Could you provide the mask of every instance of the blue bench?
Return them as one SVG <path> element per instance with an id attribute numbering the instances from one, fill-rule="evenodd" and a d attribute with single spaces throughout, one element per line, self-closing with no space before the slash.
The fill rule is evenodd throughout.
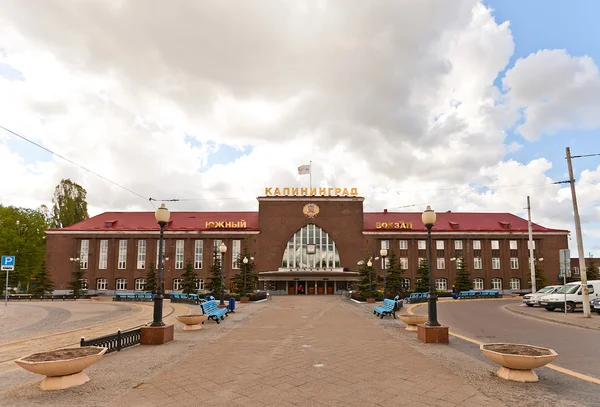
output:
<path id="1" fill-rule="evenodd" d="M 220 321 L 224 319 L 224 316 L 228 316 L 228 312 L 229 312 L 227 308 L 218 308 L 216 300 L 212 300 L 200 304 L 204 314 L 208 315 L 208 319 L 214 319 L 219 325 Z"/>
<path id="2" fill-rule="evenodd" d="M 500 292 L 496 290 L 487 290 L 481 292 L 480 296 L 484 298 L 497 298 L 501 297 Z"/>
<path id="3" fill-rule="evenodd" d="M 373 313 L 374 314 L 382 319 L 387 315 L 393 315 L 393 318 L 396 319 L 395 313 L 398 307 L 397 300 L 400 297 L 396 297 L 396 300 L 384 299 L 382 306 L 375 306 Z"/>
<path id="4" fill-rule="evenodd" d="M 459 292 L 459 294 L 458 298 L 461 299 L 469 299 L 476 298 L 478 297 L 478 293 L 475 291 L 471 290 L 469 291 L 463 291 Z"/>

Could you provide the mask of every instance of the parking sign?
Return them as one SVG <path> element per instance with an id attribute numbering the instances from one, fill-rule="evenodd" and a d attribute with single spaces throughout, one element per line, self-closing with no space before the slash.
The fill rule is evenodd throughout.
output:
<path id="1" fill-rule="evenodd" d="M 1 266 L 1 270 L 6 270 L 10 271 L 14 270 L 15 262 L 15 256 L 2 256 L 0 266 Z"/>

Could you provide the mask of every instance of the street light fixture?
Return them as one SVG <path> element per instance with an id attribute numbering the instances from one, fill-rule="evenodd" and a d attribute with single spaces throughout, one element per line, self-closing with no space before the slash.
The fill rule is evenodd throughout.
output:
<path id="1" fill-rule="evenodd" d="M 435 223 L 436 219 L 436 214 L 428 204 L 426 209 L 422 214 L 422 221 L 428 231 L 428 240 L 427 244 L 428 254 L 429 289 L 428 302 L 428 320 L 425 325 L 432 326 L 441 326 L 437 320 L 437 310 L 436 305 L 437 297 L 434 285 L 433 271 L 432 266 L 432 245 L 431 230 Z"/>
<path id="2" fill-rule="evenodd" d="M 247 265 L 249 261 L 247 257 L 245 257 L 243 258 L 244 270 L 244 274 L 243 287 L 243 291 L 242 296 L 246 297 L 246 281 L 247 269 Z"/>
<path id="3" fill-rule="evenodd" d="M 388 254 L 388 253 L 387 249 L 383 248 L 380 251 L 380 256 L 382 257 L 383 261 L 383 276 L 384 280 L 383 289 L 383 297 L 385 300 L 386 296 L 386 273 L 387 275 L 386 258 Z"/>
<path id="4" fill-rule="evenodd" d="M 155 211 L 155 219 L 160 227 L 159 250 L 158 257 L 157 286 L 156 295 L 154 299 L 154 310 L 152 326 L 156 327 L 165 325 L 162 319 L 164 292 L 163 279 L 164 263 L 163 259 L 164 237 L 164 230 L 170 219 L 170 212 L 164 203 Z"/>
<path id="5" fill-rule="evenodd" d="M 227 251 L 227 246 L 222 242 L 219 249 L 221 254 L 221 286 L 220 301 L 220 305 L 224 305 L 224 276 L 225 258 L 225 254 Z"/>

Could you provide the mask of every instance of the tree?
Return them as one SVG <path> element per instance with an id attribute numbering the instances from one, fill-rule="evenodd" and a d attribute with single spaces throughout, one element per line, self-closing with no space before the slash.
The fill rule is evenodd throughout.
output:
<path id="1" fill-rule="evenodd" d="M 358 289 L 359 295 L 363 298 L 372 298 L 377 290 L 378 286 L 377 279 L 377 274 L 375 269 L 372 264 L 369 266 L 370 262 L 372 262 L 370 255 L 366 255 L 362 262 L 361 266 L 359 270 L 359 276 Z"/>
<path id="2" fill-rule="evenodd" d="M 220 254 L 216 248 L 213 252 L 213 262 L 210 268 L 210 275 L 208 284 L 207 288 L 211 293 L 215 297 L 219 296 L 222 290 L 221 267 Z"/>
<path id="3" fill-rule="evenodd" d="M 73 182 L 69 179 L 63 179 L 56 187 L 52 200 L 53 204 L 52 213 L 52 226 L 56 228 L 61 228 L 69 226 L 89 218 L 86 199 L 87 192 L 83 187 Z"/>
<path id="4" fill-rule="evenodd" d="M 386 291 L 391 294 L 394 295 L 404 291 L 405 286 L 404 283 L 404 276 L 405 270 L 401 268 L 401 267 L 394 251 L 390 250 L 388 258 L 389 263 L 389 267 L 387 271 L 386 286 Z"/>
<path id="5" fill-rule="evenodd" d="M 598 273 L 598 268 L 595 264 L 593 260 L 589 259 L 591 260 L 586 265 L 586 271 L 587 279 L 588 281 L 592 280 L 596 280 L 599 278 Z"/>
<path id="6" fill-rule="evenodd" d="M 455 283 L 455 288 L 457 292 L 471 290 L 473 286 L 471 278 L 470 273 L 466 264 L 464 258 L 461 257 L 456 260 L 457 264 L 456 276 Z"/>
<path id="7" fill-rule="evenodd" d="M 76 298 L 82 295 L 85 288 L 82 280 L 85 272 L 81 268 L 81 261 L 79 260 L 76 264 L 75 270 L 71 274 L 73 279 L 68 283 L 68 287 L 72 292 L 73 296 Z"/>
<path id="8" fill-rule="evenodd" d="M 546 285 L 546 279 L 544 275 L 537 262 L 536 261 L 534 271 L 535 269 L 536 289 L 538 290 Z M 531 286 L 531 277 L 529 273 L 528 284 L 530 288 Z"/>
<path id="9" fill-rule="evenodd" d="M 239 255 L 238 259 L 236 260 L 237 266 L 241 271 L 232 278 L 232 282 L 234 287 L 234 291 L 241 293 L 242 298 L 246 296 L 249 289 L 251 290 L 255 287 L 259 277 L 253 272 L 255 266 L 254 259 L 248 249 L 246 247 L 243 253 Z M 244 258 L 248 259 L 247 263 L 242 262 Z"/>
<path id="10" fill-rule="evenodd" d="M 429 269 L 427 260 L 423 259 L 420 263 L 416 273 L 416 279 L 417 277 L 416 286 L 416 292 L 429 292 Z"/>
<path id="11" fill-rule="evenodd" d="M 45 261 L 43 261 L 38 271 L 33 275 L 31 293 L 35 296 L 41 297 L 46 294 L 51 294 L 54 289 L 54 283 L 50 275 L 47 270 Z"/>
<path id="12" fill-rule="evenodd" d="M 183 278 L 181 283 L 183 288 L 183 293 L 188 294 L 196 293 L 197 289 L 198 279 L 196 272 L 195 272 L 191 263 L 186 263 L 185 270 L 181 277 Z"/>
<path id="13" fill-rule="evenodd" d="M 157 276 L 155 267 L 153 261 L 149 266 L 148 270 L 145 276 L 144 290 L 145 292 L 155 294 L 157 289 Z"/>

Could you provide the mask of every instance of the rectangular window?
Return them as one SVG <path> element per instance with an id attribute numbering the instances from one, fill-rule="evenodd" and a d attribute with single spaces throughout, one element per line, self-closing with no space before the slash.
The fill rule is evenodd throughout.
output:
<path id="1" fill-rule="evenodd" d="M 492 258 L 492 269 L 500 269 L 500 258 L 496 257 Z"/>
<path id="2" fill-rule="evenodd" d="M 233 240 L 232 243 L 232 268 L 234 269 L 238 269 L 238 259 L 241 253 L 241 240 Z"/>
<path id="3" fill-rule="evenodd" d="M 511 290 L 520 290 L 520 279 L 516 278 L 512 278 L 510 281 L 510 286 Z"/>
<path id="4" fill-rule="evenodd" d="M 145 269 L 146 253 L 146 240 L 139 240 L 138 243 L 137 265 L 137 269 Z"/>
<path id="5" fill-rule="evenodd" d="M 408 241 L 406 240 L 400 240 L 399 243 L 399 249 L 402 250 L 408 250 Z"/>
<path id="6" fill-rule="evenodd" d="M 419 266 L 423 265 L 426 261 L 426 259 L 424 258 L 418 258 L 418 264 Z"/>
<path id="7" fill-rule="evenodd" d="M 399 264 L 400 266 L 403 270 L 407 270 L 408 268 L 408 258 L 400 258 L 399 260 Z"/>
<path id="8" fill-rule="evenodd" d="M 118 264 L 118 269 L 125 269 L 126 267 L 127 247 L 127 240 L 119 240 Z"/>
<path id="9" fill-rule="evenodd" d="M 442 278 L 443 279 L 436 279 L 435 282 L 436 290 L 441 291 L 446 291 L 447 289 L 447 280 Z"/>
<path id="10" fill-rule="evenodd" d="M 385 259 L 385 264 L 383 258 L 380 260 L 382 261 L 381 266 L 382 268 L 389 269 L 389 265 L 390 265 L 389 261 L 389 257 L 387 257 L 390 253 L 390 241 L 388 240 L 381 240 L 380 247 L 381 249 L 385 249 L 389 252 L 388 253 Z"/>
<path id="11" fill-rule="evenodd" d="M 455 250 L 462 250 L 463 248 L 462 240 L 455 240 L 454 242 Z"/>
<path id="12" fill-rule="evenodd" d="M 437 260 L 437 268 L 440 269 L 445 269 L 445 258 L 441 257 L 438 257 Z"/>
<path id="13" fill-rule="evenodd" d="M 127 288 L 127 280 L 125 279 L 117 279 L 116 282 L 116 290 L 126 290 Z"/>
<path id="14" fill-rule="evenodd" d="M 102 278 L 97 280 L 97 290 L 101 291 L 109 289 L 108 288 L 108 283 L 107 279 Z"/>
<path id="15" fill-rule="evenodd" d="M 499 241 L 495 240 L 494 240 L 492 241 L 491 242 L 491 249 L 494 250 L 499 250 Z"/>
<path id="16" fill-rule="evenodd" d="M 107 269 L 108 248 L 108 240 L 102 240 L 100 241 L 99 260 L 99 269 Z"/>
<path id="17" fill-rule="evenodd" d="M 202 279 L 198 279 L 196 282 L 196 288 L 199 290 L 204 290 L 204 280 Z"/>
<path id="18" fill-rule="evenodd" d="M 145 288 L 145 279 L 141 278 L 139 278 L 135 280 L 135 291 L 143 291 Z"/>
<path id="19" fill-rule="evenodd" d="M 426 241 L 424 240 L 419 240 L 418 243 L 418 250 L 425 250 L 426 248 Z"/>
<path id="20" fill-rule="evenodd" d="M 89 248 L 89 240 L 81 240 L 80 253 L 80 265 L 81 269 L 86 269 L 88 268 Z"/>
<path id="21" fill-rule="evenodd" d="M 444 241 L 438 240 L 436 240 L 436 249 L 439 250 L 444 250 Z"/>
<path id="22" fill-rule="evenodd" d="M 160 240 L 161 239 L 157 240 L 156 251 L 156 266 L 158 269 L 159 259 L 159 254 Z M 163 265 L 165 261 L 164 257 L 166 248 L 166 241 L 163 241 L 163 248 L 162 252 L 163 260 Z"/>
<path id="23" fill-rule="evenodd" d="M 184 257 L 184 240 L 176 240 L 175 261 L 175 269 L 183 269 Z"/>
<path id="24" fill-rule="evenodd" d="M 482 258 L 480 257 L 476 257 L 475 256 L 473 265 L 474 269 L 482 269 Z"/>
<path id="25" fill-rule="evenodd" d="M 531 245 L 534 251 L 536 247 L 535 245 L 535 241 L 528 241 L 528 242 L 527 246 L 529 250 L 531 247 Z"/>
<path id="26" fill-rule="evenodd" d="M 484 283 L 483 279 L 479 278 L 477 278 L 473 280 L 473 288 L 476 290 L 483 290 L 484 288 Z"/>
<path id="27" fill-rule="evenodd" d="M 512 258 L 511 259 L 511 268 L 512 270 L 516 270 L 520 267 L 519 266 L 518 258 L 514 257 Z"/>
<path id="28" fill-rule="evenodd" d="M 512 240 L 509 242 L 510 248 L 510 250 L 517 250 L 518 245 L 516 240 Z"/>
<path id="29" fill-rule="evenodd" d="M 473 243 L 473 249 L 476 250 L 481 250 L 481 241 L 477 240 L 474 240 Z"/>
<path id="30" fill-rule="evenodd" d="M 194 268 L 197 269 L 202 269 L 203 251 L 203 240 L 195 240 L 194 264 Z"/>
<path id="31" fill-rule="evenodd" d="M 220 247 L 222 243 L 222 240 L 214 240 L 213 243 L 213 254 L 215 251 L 217 255 L 220 262 L 221 257 L 220 248 Z M 214 261 L 214 256 L 213 258 L 213 263 Z M 212 253 L 211 254 L 212 256 Z"/>
<path id="32" fill-rule="evenodd" d="M 182 279 L 177 278 L 173 280 L 173 290 L 176 291 L 182 290 Z"/>

